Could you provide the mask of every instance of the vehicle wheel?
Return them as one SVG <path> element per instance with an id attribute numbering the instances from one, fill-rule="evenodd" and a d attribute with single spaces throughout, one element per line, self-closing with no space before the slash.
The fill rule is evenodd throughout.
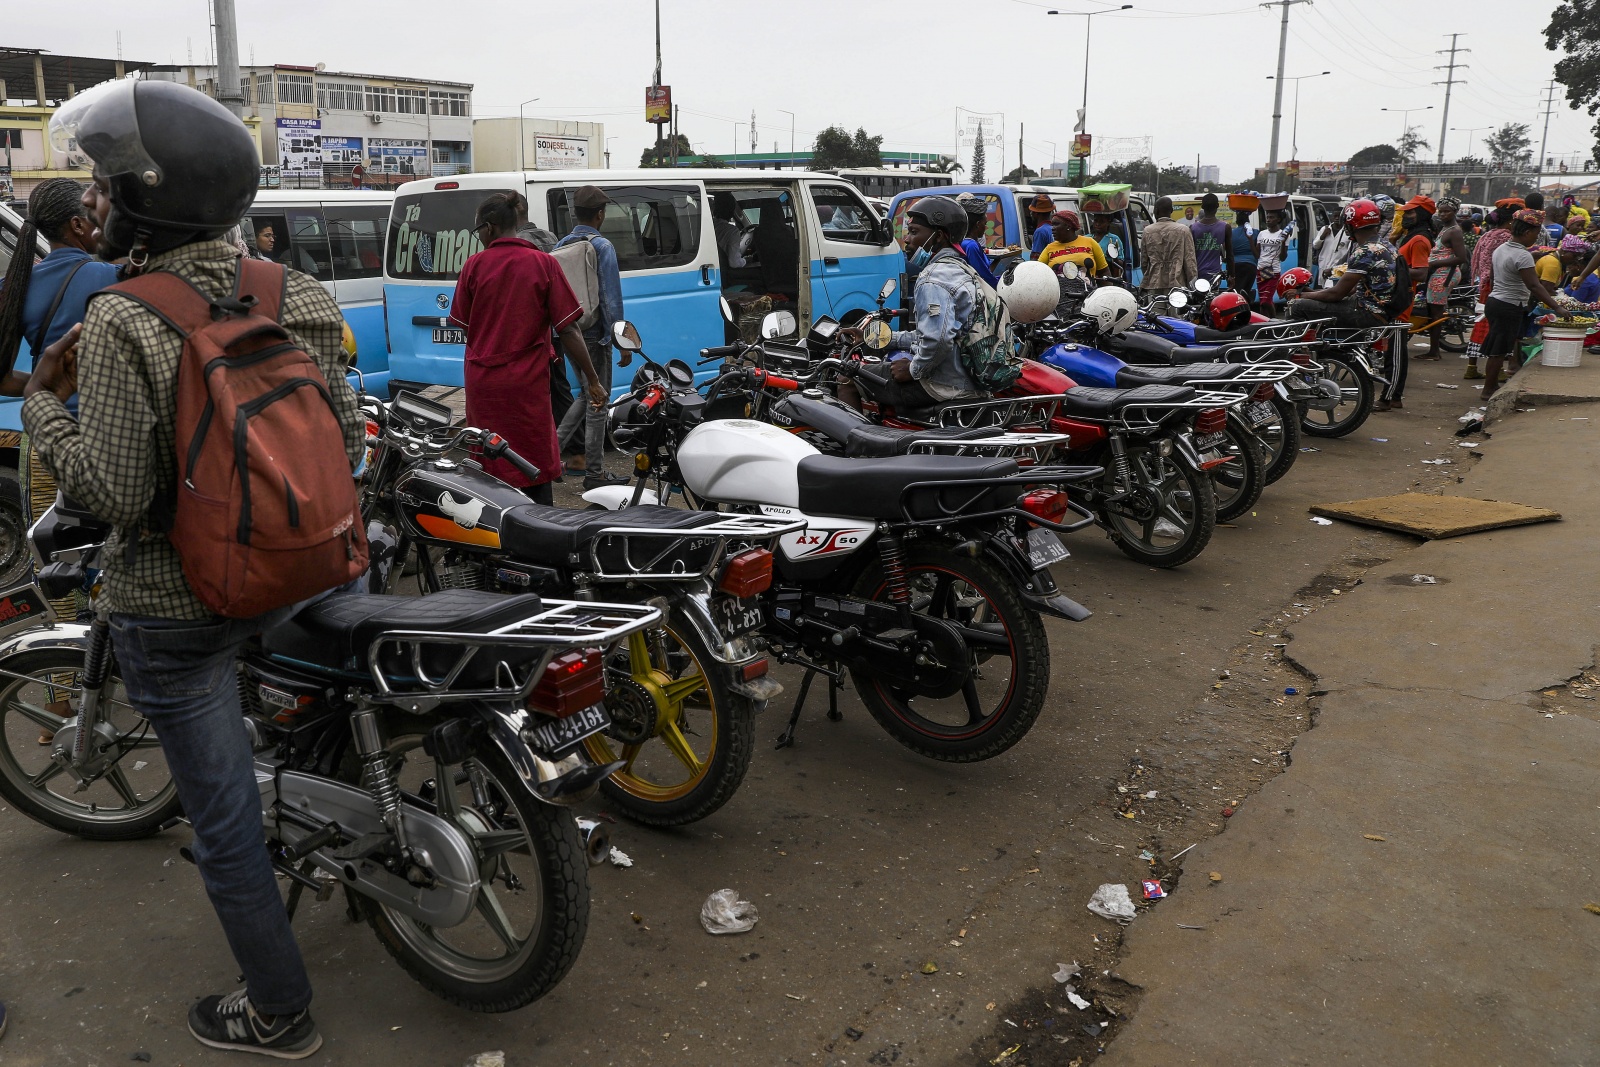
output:
<path id="1" fill-rule="evenodd" d="M 551 990 L 572 967 L 585 938 L 590 905 L 584 847 L 571 812 L 537 801 L 500 751 L 487 744 L 461 764 L 452 786 L 458 812 L 455 822 L 470 839 L 479 858 L 481 882 L 476 912 L 463 923 L 452 928 L 435 928 L 367 898 L 357 898 L 380 942 L 402 967 L 432 993 L 457 1006 L 478 1012 L 506 1012 L 525 1006 Z M 390 748 L 420 750 L 421 736 L 405 739 Z M 432 759 L 417 761 L 431 773 Z"/>
<path id="2" fill-rule="evenodd" d="M 1129 445 L 1128 459 L 1134 482 L 1133 493 L 1121 500 L 1100 502 L 1100 518 L 1117 547 L 1128 557 L 1151 566 L 1169 568 L 1187 563 L 1202 552 L 1214 533 L 1217 503 L 1209 476 L 1183 462 L 1176 453 L 1163 457 L 1149 444 Z M 1114 470 L 1108 468 L 1102 490 L 1106 496 L 1116 493 L 1118 485 Z"/>
<path id="3" fill-rule="evenodd" d="M 1273 402 L 1278 415 L 1277 421 L 1255 429 L 1268 454 L 1268 464 L 1265 478 L 1266 484 L 1271 485 L 1283 477 L 1293 466 L 1297 459 L 1301 445 L 1301 414 L 1296 404 L 1276 397 Z"/>
<path id="4" fill-rule="evenodd" d="M 1232 461 L 1209 471 L 1217 503 L 1217 522 L 1228 522 L 1249 512 L 1259 499 L 1265 487 L 1266 458 L 1263 447 L 1254 430 L 1236 412 L 1228 411 L 1224 440 L 1218 447 L 1202 454 L 1204 459 L 1232 457 Z"/>
<path id="5" fill-rule="evenodd" d="M 1371 377 L 1360 365 L 1338 356 L 1327 356 L 1319 359 L 1325 377 L 1337 383 L 1341 391 L 1342 400 L 1332 412 L 1307 406 L 1302 422 L 1302 432 L 1316 437 L 1335 438 L 1347 435 L 1361 426 L 1371 414 L 1374 401 L 1374 383 Z"/>
<path id="6" fill-rule="evenodd" d="M 20 483 L 10 476 L 0 476 L 0 590 L 12 588 L 31 580 L 32 560 L 27 539 L 27 522 L 22 500 Z"/>
<path id="7" fill-rule="evenodd" d="M 1474 321 L 1471 315 L 1453 315 L 1448 318 L 1441 331 L 1440 347 L 1445 351 L 1455 353 L 1464 352 L 1468 345 Z"/>
<path id="8" fill-rule="evenodd" d="M 973 675 L 957 694 L 943 698 L 911 694 L 860 668 L 852 668 L 852 680 L 869 712 L 889 734 L 914 753 L 945 762 L 975 762 L 997 756 L 1021 740 L 1040 714 L 1049 678 L 1049 646 L 1041 618 L 1021 601 L 1010 577 L 988 560 L 960 557 L 938 545 L 912 545 L 905 550 L 904 561 L 914 611 L 957 623 L 967 640 Z M 881 566 L 869 566 L 856 583 L 854 595 L 873 600 L 888 601 L 887 580 Z"/>
<path id="9" fill-rule="evenodd" d="M 180 812 L 180 802 L 160 746 L 148 721 L 128 701 L 114 667 L 100 733 L 100 743 L 110 743 L 114 756 L 87 790 L 76 792 L 76 782 L 51 756 L 51 746 L 38 744 L 42 734 L 72 727 L 75 719 L 67 703 L 80 683 L 84 655 L 81 649 L 59 648 L 20 654 L 0 665 L 8 673 L 0 687 L 0 795 L 24 814 L 53 829 L 90 840 L 119 841 L 149 837 Z"/>
<path id="10" fill-rule="evenodd" d="M 626 765 L 602 782 L 601 793 L 631 819 L 652 826 L 680 826 L 706 818 L 727 802 L 742 782 L 753 756 L 755 711 L 750 698 L 734 693 L 693 626 L 675 610 L 661 629 L 634 634 L 608 658 L 606 705 L 613 726 L 585 741 L 589 757 L 599 764 L 621 760 Z"/>

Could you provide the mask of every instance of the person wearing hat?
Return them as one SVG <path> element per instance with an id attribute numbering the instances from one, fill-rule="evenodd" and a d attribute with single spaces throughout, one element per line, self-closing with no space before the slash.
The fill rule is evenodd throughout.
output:
<path id="1" fill-rule="evenodd" d="M 1050 220 L 1056 209 L 1054 202 L 1048 195 L 1041 193 L 1035 196 L 1028 206 L 1029 217 L 1033 228 L 1030 246 L 1030 258 L 1039 259 L 1044 248 L 1054 239 Z"/>
<path id="2" fill-rule="evenodd" d="M 963 191 L 954 198 L 964 211 L 968 225 L 966 235 L 959 246 L 967 261 L 984 281 L 992 288 L 997 287 L 998 280 L 993 272 L 983 241 L 987 228 L 988 198 Z"/>
<path id="3" fill-rule="evenodd" d="M 1075 211 L 1063 209 L 1051 215 L 1052 242 L 1048 244 L 1037 258 L 1059 274 L 1067 262 L 1073 262 L 1083 274 L 1094 278 L 1107 272 L 1108 264 L 1099 243 L 1081 234 L 1081 223 Z"/>
<path id="4" fill-rule="evenodd" d="M 586 239 L 595 249 L 600 297 L 600 315 L 583 334 L 594 370 L 605 393 L 609 396 L 612 383 L 612 326 L 624 317 L 618 258 L 613 244 L 599 233 L 610 198 L 597 186 L 585 185 L 571 194 L 572 210 L 578 225 L 555 245 L 559 248 Z M 563 473 L 574 476 L 582 475 L 585 490 L 626 483 L 627 479 L 607 474 L 604 469 L 604 450 L 608 411 L 605 405 L 574 404 L 565 412 L 557 431 L 557 441 L 566 446 L 583 426 L 584 437 L 582 451 L 563 452 Z M 628 366 L 632 356 L 624 351 L 618 365 Z"/>

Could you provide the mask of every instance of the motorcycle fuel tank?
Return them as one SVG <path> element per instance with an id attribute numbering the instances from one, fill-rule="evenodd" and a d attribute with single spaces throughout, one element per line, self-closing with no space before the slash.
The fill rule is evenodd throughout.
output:
<path id="1" fill-rule="evenodd" d="M 434 541 L 441 541 L 486 548 L 500 548 L 499 524 L 503 510 L 530 502 L 526 495 L 472 466 L 443 460 L 403 474 L 394 486 L 397 511 L 411 535 Z"/>
<path id="2" fill-rule="evenodd" d="M 677 461 L 686 486 L 701 499 L 722 503 L 798 507 L 797 465 L 804 458 L 820 454 L 819 450 L 794 435 L 768 424 L 745 419 L 707 421 L 691 431 L 678 450 Z"/>

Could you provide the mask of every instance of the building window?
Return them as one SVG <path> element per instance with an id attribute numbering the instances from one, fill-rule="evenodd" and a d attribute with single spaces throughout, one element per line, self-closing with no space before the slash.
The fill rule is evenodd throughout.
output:
<path id="1" fill-rule="evenodd" d="M 414 114 L 421 115 L 426 113 L 427 99 L 427 91 L 423 89 L 417 89 L 399 88 L 394 90 L 397 100 L 397 111 L 402 114 Z"/>
<path id="2" fill-rule="evenodd" d="M 364 94 L 363 86 L 359 84 L 330 82 L 318 83 L 318 101 L 320 106 L 329 110 L 343 110 L 358 111 L 363 110 Z"/>
<path id="3" fill-rule="evenodd" d="M 270 105 L 274 103 L 273 83 L 270 76 L 255 75 L 253 79 L 255 83 L 256 102 L 260 105 Z"/>
<path id="4" fill-rule="evenodd" d="M 396 93 L 394 87 L 367 86 L 365 90 L 366 110 L 370 112 L 382 112 L 393 113 L 397 112 Z"/>
<path id="5" fill-rule="evenodd" d="M 465 117 L 470 115 L 469 100 L 469 94 L 465 93 L 435 91 L 431 93 L 430 102 L 431 115 L 440 116 L 456 116 Z"/>
<path id="6" fill-rule="evenodd" d="M 313 77 L 302 75 L 278 74 L 276 78 L 279 103 L 288 104 L 297 104 L 312 105 L 315 101 Z"/>

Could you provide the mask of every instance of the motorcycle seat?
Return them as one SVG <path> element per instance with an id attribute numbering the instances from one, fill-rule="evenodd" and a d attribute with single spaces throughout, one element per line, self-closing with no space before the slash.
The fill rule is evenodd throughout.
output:
<path id="1" fill-rule="evenodd" d="M 935 440 L 944 442 L 970 440 L 992 437 L 1003 431 L 999 427 L 904 429 L 867 424 L 853 427 L 845 441 L 845 456 L 853 458 L 883 458 L 906 455 L 915 442 Z"/>
<path id="2" fill-rule="evenodd" d="M 811 514 L 896 521 L 947 517 L 957 512 L 990 510 L 1010 504 L 992 502 L 1007 495 L 1005 489 L 988 486 L 954 486 L 944 490 L 936 486 L 906 494 L 906 489 L 914 484 L 1011 477 L 1020 471 L 1015 461 L 1007 459 L 918 455 L 878 459 L 860 459 L 820 455 L 801 458 L 797 469 L 799 510 Z M 1021 489 L 1013 485 L 1008 493 L 1013 504 Z"/>
<path id="3" fill-rule="evenodd" d="M 855 429 L 870 425 L 865 416 L 837 401 L 818 400 L 792 394 L 779 402 L 778 409 L 801 425 L 810 426 L 830 439 L 844 443 Z"/>
<path id="4" fill-rule="evenodd" d="M 266 654 L 336 670 L 365 672 L 368 649 L 378 634 L 390 630 L 423 630 L 456 633 L 486 633 L 539 613 L 542 599 L 535 594 L 508 595 L 471 590 L 447 590 L 422 596 L 404 596 L 350 592 L 334 593 L 312 604 L 262 634 L 261 643 Z"/>
<path id="5" fill-rule="evenodd" d="M 1168 366 L 1125 366 L 1117 371 L 1116 381 L 1119 387 L 1130 388 L 1146 385 L 1183 385 L 1193 381 L 1212 381 L 1237 377 L 1245 369 L 1243 364 L 1209 363 Z"/>
<path id="6" fill-rule="evenodd" d="M 1180 385 L 1144 385 L 1134 388 L 1111 388 L 1080 386 L 1064 392 L 1059 412 L 1066 416 L 1108 417 L 1125 409 L 1143 404 L 1163 404 L 1180 403 L 1195 397 L 1196 391 L 1192 388 Z"/>
<path id="7" fill-rule="evenodd" d="M 670 531 L 691 529 L 715 523 L 721 518 L 717 513 L 653 505 L 639 505 L 616 510 L 578 510 L 530 503 L 513 507 L 502 513 L 500 533 L 502 549 L 518 560 L 562 567 L 571 565 L 570 556 L 606 530 L 622 528 Z"/>
<path id="8" fill-rule="evenodd" d="M 1194 337 L 1196 341 L 1210 344 L 1223 343 L 1230 341 L 1252 339 L 1263 326 L 1278 324 L 1271 322 L 1266 323 L 1248 323 L 1234 330 L 1222 331 L 1209 327 L 1196 324 L 1193 328 Z"/>

